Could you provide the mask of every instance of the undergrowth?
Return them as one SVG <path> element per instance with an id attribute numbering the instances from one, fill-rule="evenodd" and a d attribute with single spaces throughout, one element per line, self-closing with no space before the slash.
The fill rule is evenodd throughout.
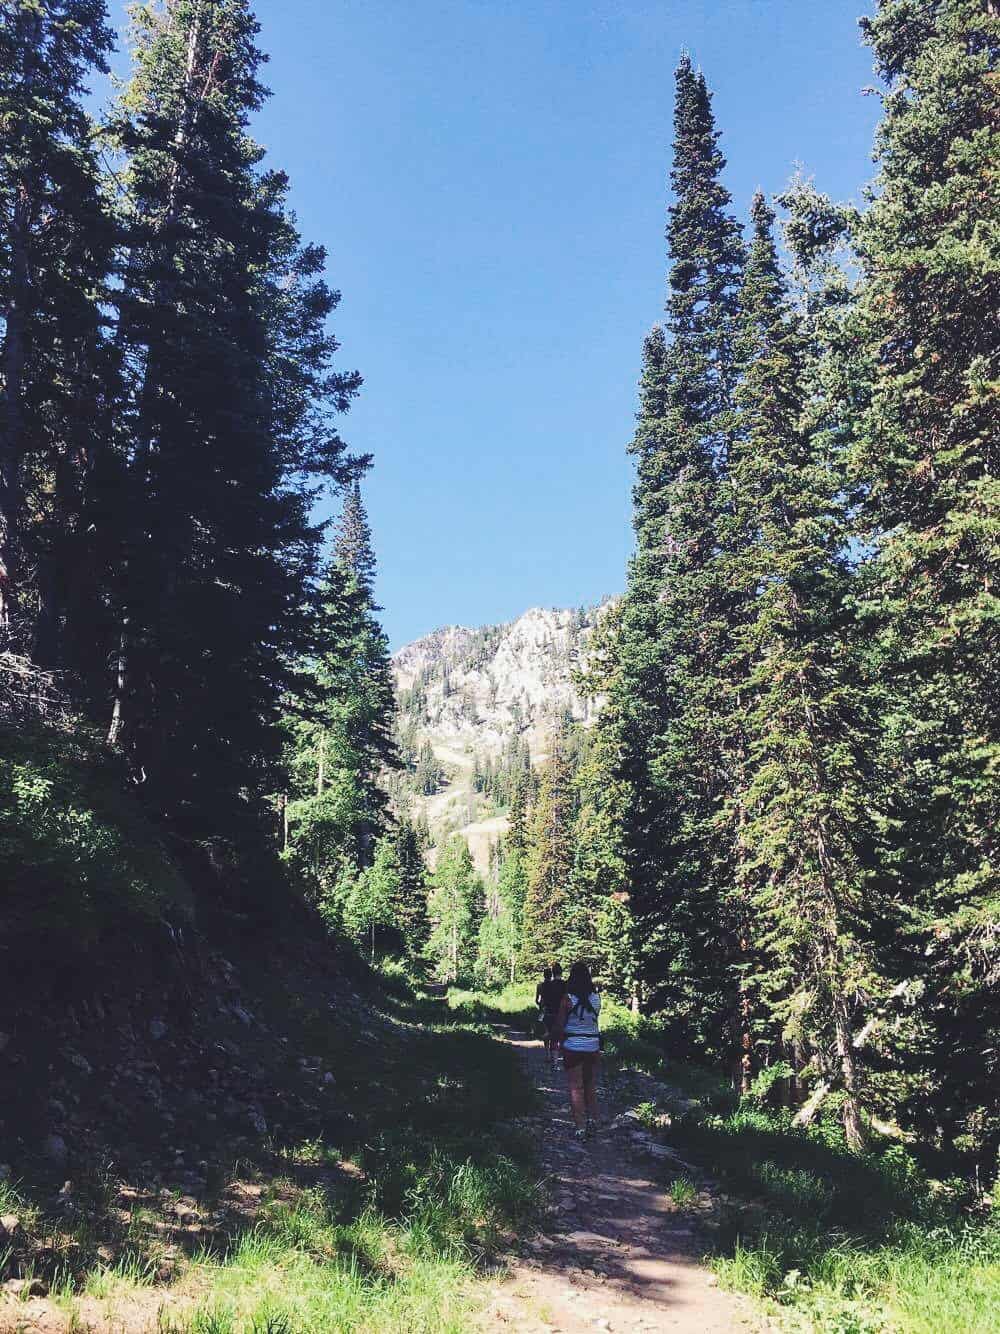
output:
<path id="1" fill-rule="evenodd" d="M 643 1101 L 634 1108 L 637 1121 L 649 1131 L 660 1134 L 688 1160 L 696 1163 L 725 1190 L 712 1240 L 711 1261 L 723 1285 L 758 1297 L 789 1327 L 839 1334 L 992 1334 L 1000 1328 L 1000 1219 L 959 1180 L 935 1180 L 935 1170 L 946 1172 L 926 1150 L 919 1158 L 910 1148 L 872 1133 L 871 1149 L 860 1155 L 849 1151 L 834 1109 L 806 1128 L 794 1127 L 791 1113 L 767 1106 L 767 1087 L 740 1101 L 721 1073 L 672 1058 L 664 1026 L 605 999 L 602 1008 L 603 1047 L 611 1068 L 642 1071 L 665 1082 L 658 1103 Z M 521 984 L 494 994 L 452 991 L 449 1000 L 459 1014 L 529 1026 L 534 1022 L 533 987 Z M 679 1208 L 693 1203 L 698 1193 L 693 1182 L 682 1176 L 663 1184 Z"/>
<path id="2" fill-rule="evenodd" d="M 727 1115 L 690 1116 L 671 1126 L 670 1141 L 705 1165 L 729 1192 L 717 1239 L 714 1263 L 723 1284 L 773 1302 L 802 1326 L 838 1334 L 880 1334 L 883 1330 L 909 1334 L 983 1334 L 1000 1328 L 1000 1225 L 967 1194 L 960 1182 L 935 1182 L 903 1144 L 875 1141 L 863 1155 L 848 1150 L 839 1124 L 831 1118 L 805 1129 L 792 1126 L 790 1114 L 744 1104 Z"/>
<path id="3" fill-rule="evenodd" d="M 190 911 L 191 893 L 167 853 L 157 831 L 134 798 L 125 792 L 115 761 L 81 732 L 70 734 L 35 726 L 0 724 L 0 880 L 6 891 L 3 934 L 15 940 L 22 926 L 38 937 L 66 936 L 76 939 L 94 934 L 124 914 L 151 921 L 178 911 Z"/>
<path id="4" fill-rule="evenodd" d="M 455 1334 L 469 1327 L 480 1292 L 475 1278 L 494 1266 L 516 1236 L 531 1228 L 540 1206 L 532 1146 L 515 1122 L 534 1106 L 534 1091 L 521 1071 L 514 1050 L 481 1026 L 449 1012 L 444 1004 L 397 992 L 392 1005 L 400 1022 L 349 1056 L 327 1010 L 330 1040 L 339 1047 L 345 1087 L 349 1064 L 355 1066 L 348 1093 L 352 1114 L 339 1137 L 324 1136 L 276 1148 L 270 1161 L 236 1164 L 231 1179 L 254 1192 L 260 1203 L 246 1224 L 178 1260 L 170 1286 L 146 1293 L 163 1334 L 310 1334 L 355 1329 Z M 94 1263 L 84 1272 L 51 1275 L 48 1290 L 73 1325 L 81 1295 L 118 1308 L 152 1288 L 157 1264 L 154 1225 L 146 1235 L 141 1227 L 112 1264 Z M 34 1225 L 30 1202 L 10 1183 L 0 1183 L 0 1206 Z M 321 1017 L 313 1014 L 310 1041 L 321 1042 Z"/>

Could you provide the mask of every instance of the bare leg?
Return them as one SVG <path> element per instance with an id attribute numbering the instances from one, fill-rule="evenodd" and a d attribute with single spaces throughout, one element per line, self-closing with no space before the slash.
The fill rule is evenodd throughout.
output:
<path id="1" fill-rule="evenodd" d="M 597 1072 L 597 1060 L 582 1067 L 583 1075 L 583 1088 L 587 1118 L 593 1121 L 598 1120 L 598 1108 L 596 1082 Z"/>
<path id="2" fill-rule="evenodd" d="M 567 1070 L 567 1079 L 572 1113 L 577 1129 L 582 1130 L 586 1128 L 586 1107 L 583 1080 L 583 1069 L 579 1066 Z"/>

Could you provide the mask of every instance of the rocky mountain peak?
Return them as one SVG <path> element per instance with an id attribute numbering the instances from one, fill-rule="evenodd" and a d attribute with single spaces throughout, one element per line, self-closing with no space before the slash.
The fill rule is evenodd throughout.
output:
<path id="1" fill-rule="evenodd" d="M 546 755 L 552 733 L 565 719 L 590 726 L 596 715 L 596 704 L 581 694 L 574 677 L 586 664 L 588 643 L 607 604 L 577 609 L 531 608 L 512 622 L 475 628 L 447 625 L 398 650 L 393 661 L 399 711 L 401 745 L 411 771 L 396 792 L 412 819 L 424 816 L 438 841 L 457 829 L 464 833 L 482 870 L 490 848 L 506 827 L 504 810 L 477 790 L 477 775 L 483 764 L 498 763 L 517 750 L 537 763 Z"/>

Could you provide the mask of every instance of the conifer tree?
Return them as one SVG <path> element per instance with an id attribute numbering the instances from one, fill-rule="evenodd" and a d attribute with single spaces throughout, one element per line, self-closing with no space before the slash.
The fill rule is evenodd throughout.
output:
<path id="1" fill-rule="evenodd" d="M 440 851 L 438 863 L 432 877 L 432 887 L 428 902 L 428 914 L 432 925 L 426 952 L 437 975 L 443 981 L 453 982 L 471 971 L 475 960 L 475 949 L 485 906 L 482 882 L 475 870 L 467 844 L 460 834 L 454 834 Z"/>
<path id="2" fill-rule="evenodd" d="M 303 592 L 315 576 L 319 536 L 309 517 L 311 494 L 303 480 L 346 482 L 355 472 L 331 423 L 331 413 L 346 408 L 358 379 L 331 369 L 336 343 L 324 326 L 339 297 L 322 281 L 323 251 L 302 244 L 286 208 L 287 180 L 280 172 L 265 170 L 246 125 L 263 101 L 256 22 L 245 0 L 168 0 L 164 6 L 134 8 L 135 67 L 110 129 L 127 163 L 122 217 L 127 243 L 115 343 L 126 372 L 124 390 L 112 413 L 126 470 L 119 582 L 114 597 L 120 621 L 110 739 L 125 747 L 149 800 L 193 832 L 238 818 L 241 792 L 260 793 L 277 752 L 275 722 L 290 661 L 307 648 L 308 608 Z"/>
<path id="3" fill-rule="evenodd" d="M 789 306 L 772 234 L 773 214 L 759 193 L 752 208 L 753 235 L 741 295 L 739 351 L 742 374 L 736 396 L 741 421 L 730 469 L 736 517 L 754 595 L 738 658 L 745 683 L 746 791 L 735 798 L 746 817 L 742 826 L 763 994 L 782 1031 L 818 1052 L 824 1070 L 842 1091 L 845 1132 L 853 1148 L 862 1143 L 861 1092 L 855 1037 L 881 989 L 869 940 L 870 904 L 866 897 L 865 859 L 878 840 L 872 817 L 875 793 L 871 779 L 872 732 L 857 655 L 852 653 L 845 606 L 849 585 L 841 479 L 830 463 L 829 440 L 805 430 L 805 344 Z"/>
<path id="4" fill-rule="evenodd" d="M 397 927 L 396 909 L 401 892 L 401 877 L 396 848 L 391 837 L 386 835 L 377 842 L 371 863 L 358 874 L 344 899 L 342 911 L 343 922 L 349 933 L 361 943 L 366 944 L 370 961 L 373 965 L 379 945 L 383 948 L 390 942 L 397 948 L 400 942 Z"/>
<path id="5" fill-rule="evenodd" d="M 561 733 L 554 738 L 552 752 L 542 769 L 539 793 L 532 813 L 528 836 L 526 890 L 523 911 L 521 955 L 522 968 L 533 974 L 553 961 L 562 958 L 574 856 L 573 837 L 576 803 L 565 738 Z"/>
<path id="6" fill-rule="evenodd" d="M 290 832 L 288 856 L 318 895 L 328 893 L 345 864 L 362 868 L 371 862 L 377 837 L 386 824 L 388 799 L 383 784 L 386 770 L 398 766 L 393 731 L 395 708 L 387 644 L 371 598 L 376 561 L 358 488 L 349 490 L 318 601 L 313 628 L 313 652 L 304 662 L 284 721 L 289 740 L 286 760 L 291 788 L 287 810 Z"/>
<path id="7" fill-rule="evenodd" d="M 415 958 L 421 956 L 425 949 L 430 929 L 427 906 L 428 890 L 428 875 L 418 833 L 409 822 L 401 821 L 391 835 L 398 872 L 398 891 L 393 907 L 393 922 L 400 935 L 403 948 L 408 955 Z"/>
<path id="8" fill-rule="evenodd" d="M 380 779 L 385 770 L 398 768 L 400 763 L 395 742 L 395 695 L 387 638 L 378 621 L 373 587 L 376 567 L 371 531 L 357 481 L 348 492 L 336 534 L 334 564 L 342 582 L 346 617 L 344 658 L 346 679 L 339 683 L 340 702 L 339 733 L 343 743 L 356 756 L 363 803 L 368 812 L 369 833 L 384 821 L 388 802 Z M 361 829 L 359 836 L 363 844 L 367 834 Z M 335 576 L 331 568 L 331 585 Z"/>
<path id="9" fill-rule="evenodd" d="M 1000 145 L 1000 14 L 993 0 L 883 0 L 863 27 L 887 86 L 876 150 L 880 167 L 873 203 L 858 231 L 864 277 L 861 334 L 868 341 L 874 373 L 870 408 L 860 424 L 856 474 L 867 493 L 868 538 L 877 544 L 864 611 L 876 634 L 873 672 L 897 687 L 886 723 L 887 747 L 895 763 L 896 819 L 903 834 L 897 873 L 923 934 L 915 939 L 911 965 L 927 988 L 937 1085 L 924 1118 L 989 1158 L 1000 1138 L 997 1064 L 982 1055 L 1000 1049 L 995 998 L 1000 969 L 1000 630 L 1000 469 L 996 443 L 1000 433 L 1000 345 L 996 334 L 1000 287 L 993 236 L 1000 203 L 996 167 Z"/>
<path id="10" fill-rule="evenodd" d="M 100 301 L 107 288 L 114 238 L 84 100 L 92 73 L 105 72 L 112 43 L 104 0 L 4 0 L 0 5 L 0 123 L 3 127 L 3 153 L 0 157 L 0 328 L 0 630 L 4 642 L 58 666 L 56 641 L 70 600 L 69 585 L 79 590 L 87 579 L 80 536 L 85 474 L 104 464 L 97 426 L 107 367 Z M 90 643 L 100 628 L 82 617 L 73 632 Z"/>
<path id="11" fill-rule="evenodd" d="M 732 427 L 733 325 L 742 246 L 720 175 L 724 166 L 705 81 L 685 56 L 677 69 L 672 203 L 667 232 L 671 260 L 667 331 L 655 328 L 645 341 L 637 429 L 630 448 L 638 463 L 634 495 L 636 548 L 618 621 L 612 689 L 601 725 L 608 735 L 607 754 L 616 756 L 613 777 L 624 822 L 623 857 L 644 947 L 643 969 L 662 1000 L 689 1006 L 709 1015 L 721 1012 L 719 972 L 726 952 L 718 940 L 719 895 L 728 867 L 719 864 L 717 823 L 727 782 L 726 757 L 718 703 L 733 614 L 718 558 L 723 502 L 719 484 L 725 470 Z"/>
<path id="12" fill-rule="evenodd" d="M 515 980 L 520 943 L 524 895 L 523 872 L 519 853 L 515 851 L 503 856 L 496 879 L 487 886 L 484 915 L 479 930 L 476 964 L 476 975 L 488 986 L 501 985 Z"/>

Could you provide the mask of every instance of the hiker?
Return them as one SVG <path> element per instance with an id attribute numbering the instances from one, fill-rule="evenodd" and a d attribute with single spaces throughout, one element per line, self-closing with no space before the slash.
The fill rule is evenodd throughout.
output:
<path id="1" fill-rule="evenodd" d="M 561 1043 L 568 1084 L 576 1138 L 582 1140 L 596 1130 L 598 1117 L 596 1078 L 600 1053 L 599 1016 L 601 1002 L 586 964 L 581 961 L 572 966 L 557 1018 L 555 1036 Z"/>
<path id="2" fill-rule="evenodd" d="M 543 1030 L 544 1047 L 552 1066 L 555 1062 L 557 1046 L 554 1034 L 560 1006 L 566 991 L 566 986 L 562 979 L 562 969 L 560 963 L 556 962 L 550 967 L 545 967 L 543 971 L 543 979 L 536 988 L 536 1005 L 539 1009 Z"/>

